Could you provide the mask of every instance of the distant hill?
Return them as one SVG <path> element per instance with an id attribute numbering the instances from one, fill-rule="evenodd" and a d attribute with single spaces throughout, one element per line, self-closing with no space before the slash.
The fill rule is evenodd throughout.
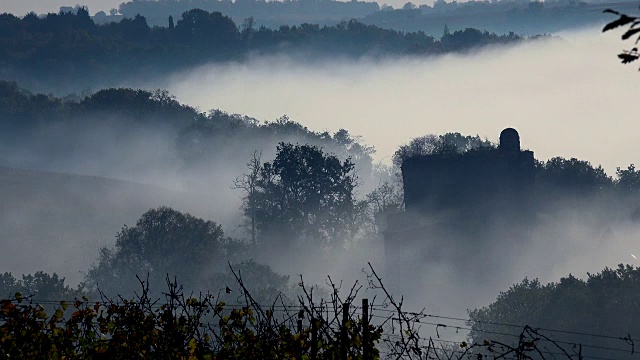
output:
<path id="1" fill-rule="evenodd" d="M 80 271 L 85 271 L 98 255 L 99 248 L 115 241 L 115 235 L 125 224 L 132 225 L 148 209 L 165 205 L 206 217 L 211 215 L 203 205 L 207 202 L 202 195 L 196 196 L 138 183 L 91 176 L 34 171 L 0 167 L 0 272 L 29 273 L 39 270 L 58 273 L 73 284 L 82 278 Z"/>
<path id="2" fill-rule="evenodd" d="M 282 25 L 299 25 L 305 23 L 310 23 L 322 25 L 333 25 L 341 21 L 356 18 L 361 18 L 380 9 L 378 3 L 371 1 L 306 0 L 300 1 L 260 1 L 242 0 L 238 1 L 204 0 L 167 0 L 163 1 L 131 1 L 120 4 L 119 11 L 124 17 L 133 18 L 138 14 L 145 16 L 150 25 L 169 27 L 169 15 L 178 20 L 184 12 L 194 9 L 202 9 L 210 12 L 218 11 L 231 17 L 236 23 L 241 24 L 246 18 L 255 17 L 256 25 L 277 28 Z M 107 14 L 100 14 L 99 18 L 106 18 Z"/>
<path id="3" fill-rule="evenodd" d="M 365 16 L 362 21 L 367 24 L 400 31 L 421 31 L 434 36 L 441 36 L 446 26 L 451 32 L 468 28 L 481 29 L 496 33 L 535 34 L 545 34 L 593 26 L 601 27 L 612 19 L 611 14 L 604 14 L 603 10 L 610 8 L 626 13 L 636 13 L 638 9 L 638 1 L 613 1 L 606 3 L 595 3 L 575 1 L 546 1 L 542 2 L 516 1 L 499 1 L 491 3 L 484 1 L 454 2 L 438 1 L 433 6 L 423 5 L 419 7 L 406 6 L 400 9 L 384 8 L 380 11 Z"/>
<path id="4" fill-rule="evenodd" d="M 133 19 L 139 14 L 145 17 L 150 25 L 168 27 L 170 15 L 175 21 L 185 12 L 195 8 L 211 11 L 218 11 L 232 18 L 236 24 L 243 24 L 244 20 L 251 17 L 256 28 L 262 26 L 277 29 L 284 25 L 291 26 L 307 23 L 323 25 L 334 25 L 346 20 L 355 19 L 386 29 L 415 32 L 420 31 L 436 37 L 442 36 L 445 24 L 452 31 L 473 28 L 503 34 L 511 32 L 518 34 L 535 34 L 548 33 L 605 23 L 608 18 L 602 11 L 610 6 L 626 13 L 638 10 L 638 1 L 602 0 L 589 1 L 571 0 L 555 0 L 537 1 L 521 0 L 465 1 L 439 0 L 431 5 L 416 5 L 407 1 L 402 7 L 394 8 L 385 4 L 380 7 L 376 2 L 359 1 L 313 0 L 269 1 L 243 0 L 234 2 L 222 0 L 170 0 L 160 1 L 136 0 L 122 3 L 119 7 L 119 14 L 110 16 L 103 13 L 97 14 L 94 18 L 96 22 L 119 21 L 123 18 Z"/>
<path id="5" fill-rule="evenodd" d="M 150 26 L 145 17 L 140 15 L 101 25 L 95 23 L 85 8 L 79 8 L 75 14 L 71 12 L 38 16 L 32 13 L 22 17 L 0 13 L 0 78 L 16 80 L 39 92 L 65 94 L 86 89 L 147 81 L 208 63 L 240 62 L 261 56 L 284 55 L 305 60 L 379 58 L 413 55 L 433 55 L 466 50 L 481 46 L 511 43 L 527 40 L 514 34 L 503 36 L 477 30 L 474 37 L 452 31 L 452 39 L 438 40 L 422 32 L 408 33 L 365 24 L 353 19 L 329 26 L 308 23 L 295 26 L 284 25 L 274 29 L 258 26 L 250 19 L 240 24 L 220 12 L 192 9 L 173 19 L 169 27 Z"/>

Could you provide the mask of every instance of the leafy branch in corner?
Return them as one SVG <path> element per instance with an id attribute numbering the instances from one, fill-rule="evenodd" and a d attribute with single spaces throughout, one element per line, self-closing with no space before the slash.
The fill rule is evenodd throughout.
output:
<path id="1" fill-rule="evenodd" d="M 603 29 L 604 32 L 623 26 L 628 26 L 628 28 L 621 36 L 622 40 L 627 40 L 632 37 L 637 35 L 635 43 L 636 45 L 640 40 L 640 17 L 630 16 L 611 9 L 605 9 L 604 13 L 611 13 L 617 15 L 619 19 L 609 22 Z M 623 50 L 618 56 L 624 64 L 630 63 L 640 58 L 640 54 L 637 47 L 634 47 L 630 50 Z"/>

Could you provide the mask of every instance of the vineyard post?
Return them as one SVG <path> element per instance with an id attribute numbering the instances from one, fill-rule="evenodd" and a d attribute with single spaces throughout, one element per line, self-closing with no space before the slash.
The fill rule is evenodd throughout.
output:
<path id="1" fill-rule="evenodd" d="M 311 319 L 311 357 L 310 355 L 311 360 L 315 360 L 317 359 L 318 347 L 318 340 L 317 336 L 318 332 L 317 320 L 313 317 Z"/>
<path id="2" fill-rule="evenodd" d="M 297 334 L 302 335 L 303 326 L 304 310 L 302 309 L 298 312 L 297 327 Z M 296 345 L 298 356 L 302 357 L 302 347 L 300 341 L 296 342 Z"/>
<path id="3" fill-rule="evenodd" d="M 370 360 L 369 349 L 369 304 L 367 298 L 363 298 L 362 301 L 362 360 Z"/>
<path id="4" fill-rule="evenodd" d="M 343 318 L 341 330 L 341 335 L 340 360 L 347 360 L 348 358 L 349 339 L 348 334 L 347 323 L 349 320 L 349 310 L 350 304 L 344 302 L 342 312 Z"/>

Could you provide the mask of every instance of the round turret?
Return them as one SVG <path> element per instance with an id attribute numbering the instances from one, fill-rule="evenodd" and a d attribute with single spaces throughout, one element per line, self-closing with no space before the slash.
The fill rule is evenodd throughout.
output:
<path id="1" fill-rule="evenodd" d="M 520 151 L 520 138 L 518 133 L 515 129 L 511 128 L 506 128 L 501 132 L 500 137 L 499 149 L 504 152 L 515 153 Z"/>

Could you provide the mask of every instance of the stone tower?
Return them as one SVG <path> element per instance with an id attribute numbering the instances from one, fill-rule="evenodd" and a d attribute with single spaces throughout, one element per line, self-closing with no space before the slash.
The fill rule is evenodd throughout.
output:
<path id="1" fill-rule="evenodd" d="M 535 165 L 533 151 L 521 151 L 519 134 L 514 128 L 508 128 L 501 131 L 499 147 L 474 150 L 461 154 L 436 154 L 407 158 L 402 165 L 405 206 L 405 211 L 387 217 L 384 238 L 388 264 L 405 261 L 424 262 L 458 258 L 462 254 L 476 254 L 469 262 L 478 261 L 487 267 L 487 262 L 480 262 L 481 254 L 499 239 L 511 239 L 515 241 L 526 241 L 528 229 L 533 222 L 534 212 L 532 202 L 535 177 Z"/>

